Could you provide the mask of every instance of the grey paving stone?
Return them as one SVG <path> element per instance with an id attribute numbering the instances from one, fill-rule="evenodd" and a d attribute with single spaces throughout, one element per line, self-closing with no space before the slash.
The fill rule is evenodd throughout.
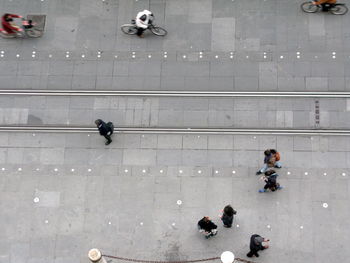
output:
<path id="1" fill-rule="evenodd" d="M 208 21 L 207 22 L 209 23 L 204 23 L 207 21 L 203 21 L 200 23 L 188 23 L 185 30 L 188 35 L 188 42 L 190 49 L 197 50 L 210 50 L 211 48 L 211 43 L 212 31 L 211 33 L 212 28 L 212 24 Z"/>
<path id="2" fill-rule="evenodd" d="M 233 18 L 213 18 L 212 25 L 212 41 L 211 46 L 212 50 L 219 51 L 234 51 L 235 49 L 235 42 L 233 41 L 235 33 L 235 19 Z"/>
<path id="3" fill-rule="evenodd" d="M 208 126 L 208 112 L 206 111 L 186 111 L 183 118 L 184 119 L 183 124 L 186 127 L 203 127 Z"/>
<path id="4" fill-rule="evenodd" d="M 157 164 L 160 165 L 164 165 L 175 166 L 182 165 L 182 154 L 181 150 L 167 149 L 159 149 L 161 150 L 157 150 Z"/>
<path id="5" fill-rule="evenodd" d="M 113 75 L 114 65 L 114 61 L 97 61 L 97 75 L 102 76 L 111 76 Z"/>
<path id="6" fill-rule="evenodd" d="M 23 159 L 23 148 L 9 148 L 7 151 L 7 157 L 6 162 L 12 164 L 21 164 Z"/>
<path id="7" fill-rule="evenodd" d="M 64 148 L 42 148 L 41 151 L 40 162 L 44 164 L 63 164 L 64 160 Z"/>
<path id="8" fill-rule="evenodd" d="M 260 63 L 259 68 L 259 90 L 276 90 L 277 88 L 277 69 L 275 63 Z"/>
<path id="9" fill-rule="evenodd" d="M 87 74 L 86 76 L 80 75 L 74 75 L 72 79 L 72 89 L 83 89 L 81 90 L 87 89 L 92 90 L 96 89 L 96 76 L 92 75 L 90 75 L 87 73 L 86 73 Z"/>
<path id="10" fill-rule="evenodd" d="M 189 22 L 192 23 L 202 23 L 204 19 L 204 22 L 207 17 L 212 17 L 212 1 L 208 0 L 200 1 L 195 1 L 190 1 L 188 4 Z"/>
<path id="11" fill-rule="evenodd" d="M 259 77 L 259 65 L 258 63 L 248 62 L 240 62 L 234 64 L 234 73 L 235 77 Z"/>
<path id="12" fill-rule="evenodd" d="M 207 149 L 208 147 L 208 138 L 207 136 L 197 135 L 184 135 L 183 138 L 183 144 L 182 148 L 185 149 Z"/>
<path id="13" fill-rule="evenodd" d="M 315 90 L 320 91 L 327 91 L 328 89 L 328 79 L 323 77 L 306 77 L 306 90 L 315 91 Z"/>
<path id="14" fill-rule="evenodd" d="M 50 89 L 71 89 L 72 87 L 72 81 L 73 77 L 71 76 L 63 76 L 49 75 L 47 81 L 47 88 Z"/>
<path id="15" fill-rule="evenodd" d="M 40 149 L 25 148 L 23 152 L 23 163 L 26 164 L 39 164 L 40 162 Z"/>
<path id="16" fill-rule="evenodd" d="M 183 90 L 185 85 L 185 78 L 183 77 L 176 77 L 170 76 L 166 76 L 161 78 L 161 89 L 164 90 Z"/>
<path id="17" fill-rule="evenodd" d="M 56 61 L 51 61 L 49 67 L 49 75 L 60 76 L 65 75 L 69 75 L 69 76 L 73 75 L 73 69 L 74 65 L 73 61 L 68 61 L 70 60 L 64 61 L 57 60 L 59 61 L 54 60 Z"/>
<path id="18" fill-rule="evenodd" d="M 223 77 L 232 76 L 234 71 L 234 64 L 231 62 L 211 62 L 210 65 L 210 76 L 216 76 Z"/>
<path id="19" fill-rule="evenodd" d="M 257 169 L 261 166 L 262 168 L 263 162 L 263 153 L 258 152 L 256 151 L 252 151 L 242 150 L 240 151 L 234 151 L 233 154 L 233 165 L 236 167 L 243 167 L 241 166 L 250 167 L 257 167 Z M 261 161 L 259 161 L 259 156 L 261 159 Z"/>
<path id="20" fill-rule="evenodd" d="M 40 88 L 40 83 L 41 77 L 33 75 L 29 76 L 18 76 L 16 79 L 16 87 L 19 89 L 37 89 L 39 86 Z"/>
<path id="21" fill-rule="evenodd" d="M 182 111 L 166 110 L 160 110 L 158 116 L 158 124 L 164 126 L 175 126 L 180 125 L 183 123 L 183 119 L 184 117 L 182 113 Z"/>
<path id="22" fill-rule="evenodd" d="M 18 67 L 18 62 L 16 61 L 0 61 L 0 71 L 2 76 L 16 76 Z"/>
<path id="23" fill-rule="evenodd" d="M 328 80 L 328 90 L 331 91 L 345 91 L 346 83 L 346 82 L 345 78 L 341 77 L 329 77 Z"/>
<path id="24" fill-rule="evenodd" d="M 233 149 L 233 136 L 229 136 L 229 135 L 227 136 L 212 136 L 208 137 L 208 149 Z"/>
<path id="25" fill-rule="evenodd" d="M 257 90 L 258 88 L 259 79 L 256 77 L 239 77 L 239 75 L 237 74 L 234 79 L 234 84 L 235 90 L 240 91 L 246 91 Z"/>
<path id="26" fill-rule="evenodd" d="M 211 90 L 212 86 L 210 83 L 210 78 L 208 77 L 193 77 L 189 76 L 184 78 L 184 85 L 182 88 L 184 90 L 188 90 L 192 91 L 197 90 Z M 182 89 L 179 86 L 178 89 Z"/>
<path id="27" fill-rule="evenodd" d="M 230 77 L 210 77 L 209 81 L 210 85 L 209 91 L 215 89 L 219 91 L 230 91 L 234 90 L 235 85 L 234 82 L 234 78 Z"/>
<path id="28" fill-rule="evenodd" d="M 235 126 L 244 127 L 254 127 L 258 121 L 259 119 L 259 112 L 255 111 L 235 111 L 234 114 L 234 124 Z"/>
<path id="29" fill-rule="evenodd" d="M 325 34 L 325 25 L 324 16 L 311 16 L 307 19 L 309 19 L 309 23 L 308 24 L 309 28 L 309 32 L 310 36 L 324 36 Z"/>
<path id="30" fill-rule="evenodd" d="M 99 90 L 109 90 L 113 89 L 112 85 L 113 81 L 113 77 L 107 76 L 102 76 L 104 77 L 97 76 L 96 81 L 96 89 Z"/>
<path id="31" fill-rule="evenodd" d="M 300 91 L 304 91 L 306 88 L 305 78 L 301 77 L 278 77 L 278 89 L 282 91 L 287 91 L 291 90 Z"/>
<path id="32" fill-rule="evenodd" d="M 22 61 L 22 62 L 18 64 L 18 74 L 26 76 L 27 75 L 40 75 L 41 71 L 42 63 L 41 61 Z"/>
<path id="33" fill-rule="evenodd" d="M 156 162 L 156 152 L 153 150 L 148 150 L 144 149 L 140 150 L 126 149 L 123 152 L 123 165 L 154 165 Z"/>
<path id="34" fill-rule="evenodd" d="M 206 110 L 208 109 L 208 105 L 210 100 L 205 98 L 201 98 L 195 97 L 197 98 L 182 98 L 181 100 L 183 103 L 181 107 L 181 109 L 185 110 Z M 180 103 L 177 104 L 180 105 Z"/>
<path id="35" fill-rule="evenodd" d="M 175 136 L 171 135 L 158 135 L 158 140 L 157 147 L 161 149 L 181 149 L 182 147 L 183 142 L 182 141 L 182 136 L 180 135 Z"/>
<path id="36" fill-rule="evenodd" d="M 26 262 L 26 258 L 27 258 L 29 254 L 30 248 L 28 243 L 20 242 L 21 243 L 13 244 L 11 246 L 11 261 L 9 262 Z"/>
<path id="37" fill-rule="evenodd" d="M 156 63 L 152 62 L 131 62 L 129 65 L 129 75 L 131 76 L 135 75 L 133 76 L 160 76 L 161 70 L 161 63 L 157 62 Z"/>
<path id="38" fill-rule="evenodd" d="M 71 149 L 67 148 L 69 149 L 65 149 L 64 156 L 64 162 L 68 164 L 86 164 L 86 162 L 89 158 L 89 151 L 86 149 Z"/>
<path id="39" fill-rule="evenodd" d="M 3 89 L 15 89 L 17 87 L 16 84 L 16 80 L 15 82 L 13 76 L 0 76 L 0 80 L 2 84 L 0 88 Z"/>
<path id="40" fill-rule="evenodd" d="M 207 151 L 201 150 L 183 150 L 182 153 L 182 161 L 183 165 L 188 166 L 204 166 L 207 161 Z"/>
<path id="41" fill-rule="evenodd" d="M 311 76 L 311 65 L 312 63 L 308 61 L 297 61 L 299 62 L 294 62 L 294 73 L 296 77 L 307 77 Z"/>
<path id="42" fill-rule="evenodd" d="M 213 150 L 209 152 L 208 153 L 208 163 L 209 165 L 218 166 L 232 166 L 233 162 L 233 158 L 232 151 L 230 150 Z"/>
<path id="43" fill-rule="evenodd" d="M 5 162 L 6 164 L 7 149 L 1 149 L 0 152 L 0 163 L 4 164 Z"/>

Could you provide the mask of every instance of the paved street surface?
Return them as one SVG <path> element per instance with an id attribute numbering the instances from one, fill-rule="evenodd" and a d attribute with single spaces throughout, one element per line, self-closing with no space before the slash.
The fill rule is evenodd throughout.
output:
<path id="1" fill-rule="evenodd" d="M 271 247 L 253 260 L 268 263 L 333 263 L 349 261 L 350 218 L 350 144 L 348 136 L 299 136 L 114 134 L 112 145 L 104 146 L 104 138 L 96 134 L 42 134 L 3 132 L 0 136 L 0 223 L 2 230 L 0 241 L 0 263 L 88 263 L 87 254 L 89 249 L 96 247 L 106 254 L 148 260 L 178 261 L 219 256 L 225 250 L 233 251 L 237 257 L 246 258 L 250 235 L 256 233 L 271 239 Z M 0 0 L 0 11 L 21 14 L 47 14 L 44 37 L 37 39 L 0 39 L 0 89 L 169 90 L 252 91 L 350 91 L 350 15 L 336 16 L 327 13 L 307 14 L 300 10 L 301 1 L 289 0 L 71 0 Z M 279 98 L 189 98 L 0 96 L 0 125 L 78 125 L 91 126 L 96 118 L 112 121 L 118 126 L 159 127 L 310 128 L 350 129 L 350 99 Z M 283 168 L 278 170 L 280 182 L 284 189 L 274 193 L 257 193 L 264 183 L 254 174 L 263 162 L 263 150 L 276 147 L 281 153 Z M 123 34 L 119 27 L 145 8 L 153 11 L 158 25 L 167 29 L 169 33 L 165 38 L 154 36 L 149 31 L 144 39 Z M 197 232 L 196 222 L 206 214 L 219 225 L 219 234 L 208 241 Z M 226 204 L 231 204 L 238 212 L 232 229 L 223 228 L 218 216 Z"/>

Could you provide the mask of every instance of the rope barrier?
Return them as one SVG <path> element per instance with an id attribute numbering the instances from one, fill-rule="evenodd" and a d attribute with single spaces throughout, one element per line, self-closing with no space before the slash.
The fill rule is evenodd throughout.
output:
<path id="1" fill-rule="evenodd" d="M 216 260 L 220 260 L 220 257 L 215 257 L 202 259 L 192 260 L 174 261 L 161 261 L 143 260 L 135 259 L 120 257 L 116 256 L 106 255 L 103 254 L 103 257 L 121 260 L 132 262 L 151 263 L 189 263 L 202 262 Z M 235 258 L 235 261 L 238 261 L 246 263 L 254 263 L 256 262 L 245 260 L 246 259 Z"/>

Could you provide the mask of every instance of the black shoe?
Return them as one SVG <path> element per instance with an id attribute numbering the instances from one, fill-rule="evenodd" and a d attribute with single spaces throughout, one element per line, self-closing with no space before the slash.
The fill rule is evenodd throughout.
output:
<path id="1" fill-rule="evenodd" d="M 108 141 L 104 144 L 106 145 L 109 145 L 112 141 Z"/>
<path id="2" fill-rule="evenodd" d="M 263 173 L 259 170 L 257 173 L 256 171 L 256 175 L 259 175 Z"/>
<path id="3" fill-rule="evenodd" d="M 282 166 L 274 166 L 274 168 L 282 168 Z"/>

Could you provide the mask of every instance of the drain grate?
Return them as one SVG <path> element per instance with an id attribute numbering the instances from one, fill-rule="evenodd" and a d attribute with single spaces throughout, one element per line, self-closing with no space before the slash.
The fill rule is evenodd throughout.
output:
<path id="1" fill-rule="evenodd" d="M 315 126 L 318 127 L 320 126 L 320 105 L 319 100 L 315 100 Z"/>

